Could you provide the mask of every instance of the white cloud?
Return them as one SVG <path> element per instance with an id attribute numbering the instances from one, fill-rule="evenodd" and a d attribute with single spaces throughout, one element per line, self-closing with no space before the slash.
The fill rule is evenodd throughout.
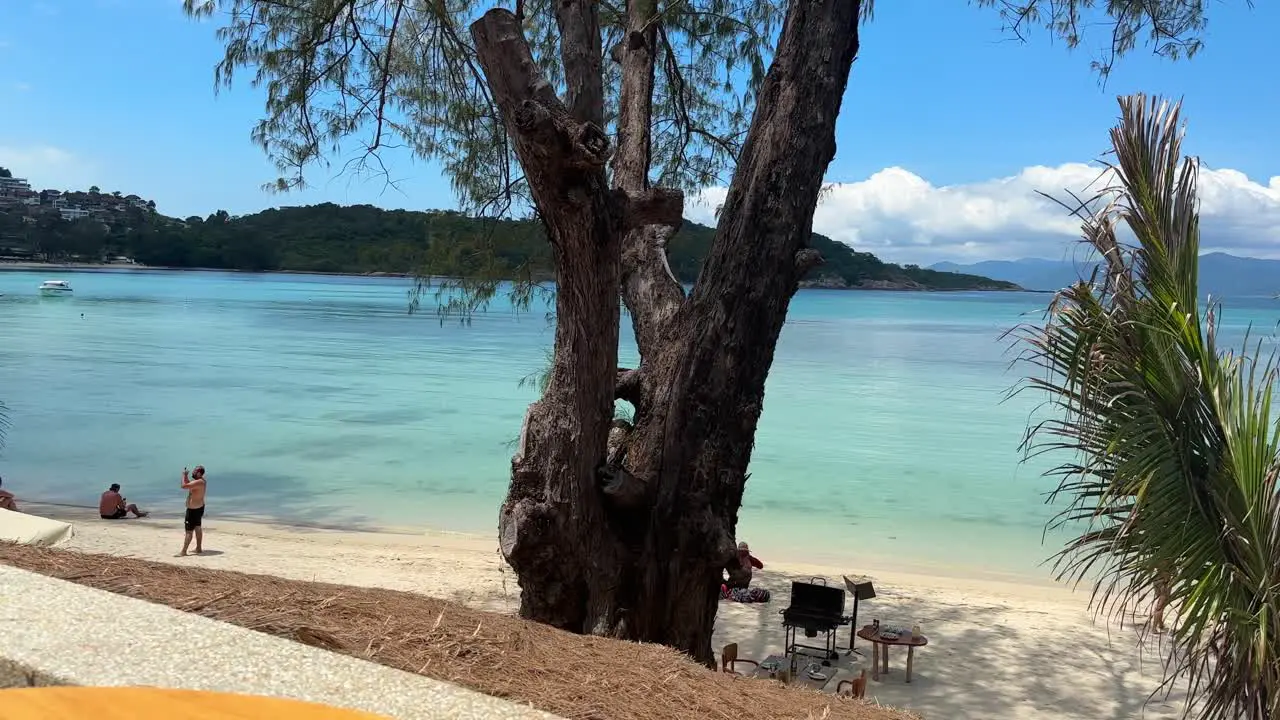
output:
<path id="1" fill-rule="evenodd" d="M 13 86 L 14 89 L 19 92 L 26 92 L 30 90 L 32 86 L 28 83 L 22 82 L 16 82 Z"/>
<path id="2" fill-rule="evenodd" d="M 66 150 L 49 145 L 10 146 L 0 145 L 0 166 L 7 168 L 17 176 L 27 178 L 35 189 L 85 189 L 95 182 L 96 167 L 93 163 Z"/>
<path id="3" fill-rule="evenodd" d="M 1088 198 L 1102 188 L 1101 167 L 1075 162 L 1055 167 L 1032 166 L 1012 176 L 967 184 L 936 186 L 916 174 L 899 167 L 885 168 L 863 181 L 833 185 L 820 204 L 814 218 L 814 230 L 889 261 L 925 264 L 946 260 L 962 262 L 1029 257 L 1060 259 L 1071 255 L 1081 225 L 1061 205 L 1040 195 L 1037 190 L 1070 202 L 1069 191 Z M 1200 173 L 1202 248 L 1258 257 L 1280 257 L 1280 176 L 1272 177 L 1265 186 L 1232 169 L 1215 170 L 1205 167 Z M 691 219 L 714 225 L 714 210 L 725 199 L 725 188 L 711 188 L 687 209 Z"/>

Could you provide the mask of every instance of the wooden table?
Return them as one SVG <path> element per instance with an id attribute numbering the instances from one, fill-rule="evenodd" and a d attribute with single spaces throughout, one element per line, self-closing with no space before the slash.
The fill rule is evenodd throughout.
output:
<path id="1" fill-rule="evenodd" d="M 836 674 L 836 667 L 820 666 L 821 659 L 801 654 L 798 657 L 796 677 L 791 680 L 791 684 L 799 684 L 820 691 Z M 790 659 L 787 655 L 775 655 L 767 657 L 761 664 L 772 662 L 778 663 L 778 672 L 790 670 Z M 827 679 L 815 680 L 808 676 L 807 670 L 812 663 L 818 663 L 823 674 L 827 675 Z M 757 678 L 770 678 L 770 672 L 759 666 L 750 677 Z"/>
<path id="2" fill-rule="evenodd" d="M 73 720 L 244 720 L 264 718 L 275 720 L 390 720 L 379 715 L 287 699 L 213 692 L 136 687 L 87 687 L 57 686 L 0 690 L 0 714 L 6 720 L 46 720 L 53 718 Z"/>
<path id="3" fill-rule="evenodd" d="M 859 629 L 856 636 L 873 643 L 872 672 L 872 678 L 879 681 L 881 673 L 888 674 L 888 655 L 889 647 L 894 645 L 906 646 L 908 650 L 905 679 L 908 684 L 912 681 L 912 672 L 914 649 L 928 644 L 928 638 L 922 635 L 913 638 L 909 633 L 891 640 L 880 637 L 878 629 L 869 625 Z"/>

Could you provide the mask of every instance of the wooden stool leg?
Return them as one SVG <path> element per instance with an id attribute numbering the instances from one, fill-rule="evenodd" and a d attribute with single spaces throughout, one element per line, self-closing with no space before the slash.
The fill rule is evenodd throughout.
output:
<path id="1" fill-rule="evenodd" d="M 873 643 L 872 672 L 873 679 L 878 681 L 880 678 L 880 664 L 881 643 Z"/>
<path id="2" fill-rule="evenodd" d="M 907 683 L 912 682 L 912 666 L 913 662 L 914 646 L 908 646 L 908 655 L 907 659 L 905 679 Z"/>
<path id="3" fill-rule="evenodd" d="M 883 662 L 882 673 L 886 675 L 889 671 L 888 654 L 890 645 L 884 644 L 882 647 L 882 664 Z"/>

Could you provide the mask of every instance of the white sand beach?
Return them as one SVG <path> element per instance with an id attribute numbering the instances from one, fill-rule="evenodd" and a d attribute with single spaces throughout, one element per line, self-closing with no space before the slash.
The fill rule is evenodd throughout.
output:
<path id="1" fill-rule="evenodd" d="M 860 604 L 859 624 L 880 618 L 881 623 L 908 626 L 918 621 L 930 644 L 917 652 L 912 684 L 903 682 L 904 650 L 892 653 L 890 674 L 868 684 L 868 697 L 885 704 L 910 709 L 927 718 L 1173 718 L 1181 712 L 1181 693 L 1147 700 L 1162 676 L 1158 648 L 1151 643 L 1140 649 L 1135 630 L 1093 623 L 1087 611 L 1085 591 L 1074 593 L 1048 582 L 1024 581 L 949 568 L 947 572 L 876 567 L 862 562 L 845 567 L 808 565 L 770 557 L 766 547 L 752 547 L 766 565 L 753 584 L 770 588 L 773 601 L 755 606 L 722 602 L 715 646 L 737 641 L 741 657 L 760 659 L 782 649 L 783 635 L 778 611 L 787 605 L 790 581 L 820 574 L 837 582 L 842 574 L 862 574 L 873 578 L 878 597 Z M 27 511 L 75 521 L 76 535 L 61 548 L 292 578 L 420 592 L 493 611 L 513 612 L 518 602 L 518 587 L 499 556 L 494 539 L 436 532 L 384 533 L 323 530 L 212 518 L 206 525 L 206 555 L 179 558 L 182 532 L 178 518 L 102 521 L 85 512 L 27 505 Z M 841 649 L 848 647 L 848 629 L 842 627 L 838 640 Z M 870 645 L 859 639 L 858 648 L 870 656 Z"/>

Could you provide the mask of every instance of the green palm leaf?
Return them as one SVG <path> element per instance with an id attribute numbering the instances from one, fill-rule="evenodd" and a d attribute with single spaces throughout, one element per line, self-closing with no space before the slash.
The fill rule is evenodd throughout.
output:
<path id="1" fill-rule="evenodd" d="M 1115 158 L 1105 174 L 1113 183 L 1082 206 L 1084 238 L 1106 261 L 1096 275 L 1058 293 L 1041 323 L 1016 329 L 1030 373 L 1020 388 L 1046 393 L 1053 417 L 1028 429 L 1024 447 L 1029 454 L 1051 453 L 1066 459 L 1049 473 L 1059 481 L 1055 494 L 1067 502 L 1054 524 L 1078 530 L 1055 560 L 1058 579 L 1093 585 L 1091 604 L 1098 614 L 1124 620 L 1165 599 L 1172 614 L 1164 687 L 1185 678 L 1189 685 L 1187 715 L 1207 719 L 1280 717 L 1280 502 L 1276 493 L 1280 428 L 1271 417 L 1272 391 L 1278 375 L 1274 357 L 1220 351 L 1216 344 L 1217 304 L 1200 309 L 1198 287 L 1199 222 L 1197 192 L 1198 162 L 1182 156 L 1180 106 L 1138 95 L 1121 98 L 1121 122 L 1110 132 Z"/>

